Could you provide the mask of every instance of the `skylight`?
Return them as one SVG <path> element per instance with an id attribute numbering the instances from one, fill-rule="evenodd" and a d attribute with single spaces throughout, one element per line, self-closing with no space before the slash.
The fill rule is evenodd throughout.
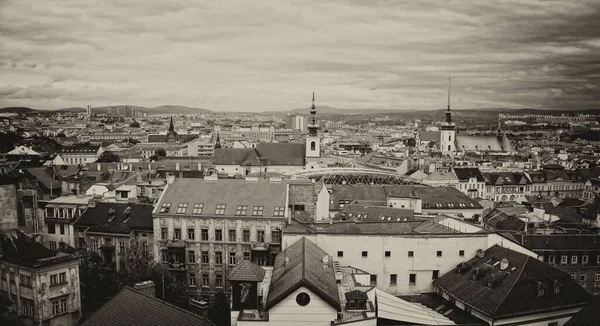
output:
<path id="1" fill-rule="evenodd" d="M 203 203 L 195 203 L 193 209 L 192 214 L 194 214 L 198 215 L 202 214 L 203 209 L 204 205 Z"/>
<path id="2" fill-rule="evenodd" d="M 187 212 L 188 204 L 189 203 L 179 203 L 179 204 L 176 211 L 177 214 L 185 214 Z"/>
<path id="3" fill-rule="evenodd" d="M 253 206 L 252 216 L 263 216 L 264 206 Z"/>
<path id="4" fill-rule="evenodd" d="M 171 207 L 171 203 L 163 203 L 160 208 L 159 213 L 168 213 Z"/>

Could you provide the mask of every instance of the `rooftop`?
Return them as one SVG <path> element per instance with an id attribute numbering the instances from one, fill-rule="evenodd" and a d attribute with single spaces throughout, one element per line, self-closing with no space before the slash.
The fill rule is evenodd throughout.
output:
<path id="1" fill-rule="evenodd" d="M 16 230 L 0 230 L 0 261 L 4 261 L 32 268 L 44 266 L 76 259 L 78 258 L 72 255 L 54 251 L 47 248 L 41 244 L 36 242 L 20 231 Z"/>
<path id="2" fill-rule="evenodd" d="M 448 293 L 457 300 L 495 320 L 505 318 L 523 316 L 529 314 L 584 306 L 591 301 L 591 295 L 566 273 L 532 257 L 496 245 L 485 251 L 481 257 L 477 256 L 459 265 L 449 272 L 432 282 L 437 287 Z M 503 261 L 508 262 L 505 267 Z"/>
<path id="3" fill-rule="evenodd" d="M 153 228 L 153 218 L 152 213 L 153 209 L 152 205 L 126 203 L 101 202 L 87 208 L 75 223 L 75 227 L 88 227 L 88 232 L 100 232 L 124 234 L 129 234 L 134 231 L 147 231 L 152 232 Z"/>

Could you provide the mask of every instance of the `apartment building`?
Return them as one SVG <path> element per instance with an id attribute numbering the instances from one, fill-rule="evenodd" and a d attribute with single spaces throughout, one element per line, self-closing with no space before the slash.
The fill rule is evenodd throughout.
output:
<path id="1" fill-rule="evenodd" d="M 75 256 L 57 252 L 49 249 L 17 230 L 0 231 L 0 290 L 6 293 L 12 302 L 10 313 L 15 314 L 22 319 L 33 324 L 48 325 L 75 325 L 81 316 L 81 303 L 79 277 L 79 259 Z"/>
<path id="2" fill-rule="evenodd" d="M 81 215 L 85 211 L 93 197 L 88 195 L 73 195 L 71 196 L 63 196 L 44 203 L 40 206 L 43 210 L 46 229 L 44 240 L 45 245 L 52 250 L 58 250 L 62 242 L 72 247 L 76 247 L 76 240 L 74 227 L 74 223 Z"/>
<path id="3" fill-rule="evenodd" d="M 525 173 L 517 172 L 484 172 L 482 174 L 485 180 L 486 188 L 486 199 L 496 202 L 501 202 L 514 201 L 521 202 L 526 200 L 525 196 L 531 194 L 531 182 Z"/>

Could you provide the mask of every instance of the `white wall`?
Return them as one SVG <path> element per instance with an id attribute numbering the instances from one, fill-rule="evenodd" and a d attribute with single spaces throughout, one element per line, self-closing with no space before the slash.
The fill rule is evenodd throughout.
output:
<path id="1" fill-rule="evenodd" d="M 329 207 L 330 195 L 325 186 L 323 186 L 320 192 L 317 197 L 316 210 L 316 221 L 321 221 L 327 219 L 329 216 Z"/>
<path id="2" fill-rule="evenodd" d="M 282 326 L 289 325 L 315 325 L 330 326 L 332 321 L 337 318 L 337 310 L 310 290 L 304 287 L 301 287 L 269 310 L 269 326 L 282 325 Z M 296 303 L 296 295 L 302 292 L 308 293 L 310 297 L 310 303 L 306 306 L 301 306 Z"/>
<path id="3" fill-rule="evenodd" d="M 373 274 L 377 274 L 377 288 L 394 295 L 409 294 L 416 294 L 433 291 L 432 280 L 433 270 L 439 270 L 439 277 L 460 263 L 475 256 L 478 249 L 488 249 L 488 234 L 444 236 L 408 235 L 386 236 L 352 235 L 320 234 L 306 237 L 321 248 L 344 266 L 351 266 Z M 283 238 L 284 249 L 298 240 L 304 235 L 297 235 L 285 234 Z M 390 285 L 390 274 L 397 274 L 397 285 Z M 409 285 L 409 275 L 412 273 L 416 274 L 416 284 Z M 362 257 L 362 251 L 368 251 L 368 257 Z M 391 251 L 391 257 L 385 257 L 385 251 Z M 414 251 L 414 257 L 408 257 L 408 251 Z M 459 256 L 459 250 L 464 250 L 464 256 Z M 338 257 L 338 251 L 343 251 L 343 257 Z M 437 257 L 437 251 L 442 251 L 442 257 Z"/>

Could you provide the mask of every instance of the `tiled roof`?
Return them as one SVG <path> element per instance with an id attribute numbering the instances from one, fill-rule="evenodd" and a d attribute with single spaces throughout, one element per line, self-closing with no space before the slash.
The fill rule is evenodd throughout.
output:
<path id="1" fill-rule="evenodd" d="M 487 136 L 483 135 L 479 136 L 467 135 L 458 135 L 455 137 L 456 141 L 456 149 L 459 151 L 487 151 L 506 152 L 510 152 L 514 151 L 510 141 L 506 136 Z"/>
<path id="2" fill-rule="evenodd" d="M 397 235 L 406 234 L 435 233 L 442 234 L 457 233 L 456 231 L 443 227 L 436 223 L 429 221 L 415 220 L 400 222 L 392 221 L 385 223 L 369 221 L 363 222 L 337 222 L 330 224 L 325 223 L 307 224 L 293 223 L 283 228 L 282 232 L 290 234 L 324 234 L 365 235 Z"/>
<path id="3" fill-rule="evenodd" d="M 268 165 L 284 165 L 301 166 L 305 165 L 305 143 L 259 143 L 256 147 L 256 151 L 261 158 L 265 160 Z"/>
<path id="4" fill-rule="evenodd" d="M 528 185 L 532 183 L 525 174 L 520 172 L 493 172 L 491 173 L 487 172 L 482 174 L 485 180 L 486 185 L 496 186 L 511 185 Z"/>
<path id="5" fill-rule="evenodd" d="M 80 146 L 78 147 L 64 147 L 61 151 L 61 153 L 70 154 L 88 154 L 97 153 L 100 147 L 101 146 Z"/>
<path id="6" fill-rule="evenodd" d="M 333 266 L 333 261 L 326 252 L 304 237 L 291 245 L 276 257 L 273 269 L 272 279 L 269 289 L 268 296 L 265 308 L 269 309 L 273 307 L 283 300 L 297 289 L 303 286 L 314 292 L 322 299 L 339 311 L 341 308 L 340 299 Z M 323 263 L 324 257 L 328 257 L 328 261 L 325 269 Z"/>
<path id="7" fill-rule="evenodd" d="M 0 252 L 3 252 L 0 256 L 0 261 L 4 261 L 32 268 L 74 259 L 78 259 L 75 256 L 63 253 L 58 253 L 45 247 L 41 244 L 36 242 L 20 231 L 16 230 L 0 230 Z"/>
<path id="8" fill-rule="evenodd" d="M 50 172 L 47 168 L 43 167 L 39 167 L 35 168 L 29 168 L 24 170 L 31 175 L 31 176 L 37 180 L 47 189 L 55 189 L 61 187 L 61 181 L 52 178 L 52 176 Z"/>
<path id="9" fill-rule="evenodd" d="M 596 198 L 592 204 L 586 209 L 583 215 L 587 218 L 594 219 L 595 221 L 598 212 L 600 212 L 600 197 L 598 198 Z"/>
<path id="10" fill-rule="evenodd" d="M 561 206 L 553 207 L 552 205 L 548 205 L 550 206 L 545 208 L 545 213 L 548 214 L 554 215 L 559 217 L 561 222 L 581 223 L 583 215 L 576 208 L 572 207 L 567 207 Z"/>
<path id="11" fill-rule="evenodd" d="M 176 178 L 173 183 L 168 185 L 156 209 L 156 213 L 189 216 L 221 216 L 215 214 L 217 205 L 225 204 L 224 217 L 236 217 L 238 204 L 247 206 L 245 216 L 252 217 L 253 207 L 263 207 L 263 215 L 258 217 L 274 217 L 275 207 L 286 207 L 286 194 L 287 184 L 282 181 L 278 182 L 272 182 L 268 180 L 260 179 L 254 182 L 243 179 L 227 179 L 209 180 L 185 178 Z M 187 209 L 182 213 L 176 213 L 180 204 L 187 204 Z M 170 202 L 171 206 L 168 211 L 161 212 L 162 205 Z M 195 204 L 203 205 L 201 212 L 194 213 Z"/>
<path id="12" fill-rule="evenodd" d="M 499 209 L 494 209 L 483 218 L 484 223 L 492 227 L 496 230 L 507 231 L 524 231 L 525 229 L 526 223 L 516 216 L 509 214 L 505 213 Z"/>
<path id="13" fill-rule="evenodd" d="M 225 148 L 215 148 L 214 151 L 213 165 L 242 165 L 250 153 L 254 151 L 253 149 Z"/>
<path id="14" fill-rule="evenodd" d="M 116 326 L 159 326 L 168 325 L 187 326 L 210 325 L 215 326 L 212 322 L 206 320 L 202 317 L 153 297 L 148 296 L 137 291 L 129 287 L 125 287 L 115 296 L 81 325 L 84 326 L 103 326 L 107 325 Z"/>
<path id="15" fill-rule="evenodd" d="M 400 185 L 337 185 L 331 188 L 330 205 L 330 209 L 337 210 L 339 207 L 339 201 L 342 200 L 351 202 L 355 200 L 363 202 L 369 201 L 376 202 L 386 202 L 388 197 L 400 197 L 407 198 L 413 195 L 421 199 L 423 208 L 428 209 L 446 208 L 463 209 L 474 209 L 483 208 L 480 204 L 453 187 L 439 187 Z"/>
<path id="16" fill-rule="evenodd" d="M 458 179 L 462 180 L 466 180 L 468 181 L 470 177 L 474 177 L 476 178 L 478 182 L 483 182 L 485 181 L 483 177 L 483 176 L 478 168 L 453 168 L 454 172 L 458 178 Z"/>
<path id="17" fill-rule="evenodd" d="M 336 220 L 361 221 L 365 219 L 365 217 L 370 221 L 380 222 L 414 220 L 414 213 L 412 209 L 406 209 L 392 208 L 384 206 L 379 206 L 357 205 L 353 204 L 346 207 L 333 218 Z"/>
<path id="18" fill-rule="evenodd" d="M 572 235 L 567 235 L 558 234 L 554 235 L 523 235 L 523 246 L 534 251 L 542 251 L 549 250 L 554 251 L 559 250 L 563 250 L 567 251 L 572 250 L 591 250 L 600 251 L 600 235 L 586 235 L 582 234 Z"/>
<path id="19" fill-rule="evenodd" d="M 598 297 L 585 307 L 582 309 L 564 324 L 563 326 L 597 326 L 600 319 L 600 297 Z"/>
<path id="20" fill-rule="evenodd" d="M 430 141 L 439 142 L 441 133 L 440 131 L 420 131 L 419 133 L 419 137 L 421 141 Z"/>
<path id="21" fill-rule="evenodd" d="M 483 258 L 474 257 L 467 262 L 462 271 L 458 273 L 460 265 L 434 281 L 434 285 L 442 289 L 453 297 L 478 311 L 495 320 L 564 309 L 582 307 L 591 301 L 591 295 L 566 273 L 532 257 L 496 245 L 486 250 Z M 500 271 L 500 262 L 503 258 L 508 260 L 508 266 L 504 271 Z M 544 289 L 543 296 L 538 296 L 538 289 Z M 494 283 L 490 288 L 487 282 L 494 278 Z M 559 287 L 559 294 L 554 291 L 554 286 Z M 473 278 L 475 274 L 480 274 L 474 282 Z"/>
<path id="22" fill-rule="evenodd" d="M 153 206 L 144 204 L 120 203 L 112 203 L 105 202 L 97 204 L 93 207 L 88 207 L 79 219 L 75 222 L 75 226 L 80 227 L 89 227 L 88 231 L 95 232 L 100 232 L 128 234 L 134 231 L 147 231 L 152 232 L 153 228 L 153 215 L 152 217 Z M 113 219 L 109 221 L 109 210 L 114 210 L 115 215 Z M 129 218 L 127 218 L 127 212 L 129 212 Z"/>
<path id="23" fill-rule="evenodd" d="M 248 260 L 243 260 L 230 271 L 227 279 L 230 281 L 239 281 L 258 282 L 262 282 L 264 278 L 266 271 L 259 266 L 255 264 Z"/>

